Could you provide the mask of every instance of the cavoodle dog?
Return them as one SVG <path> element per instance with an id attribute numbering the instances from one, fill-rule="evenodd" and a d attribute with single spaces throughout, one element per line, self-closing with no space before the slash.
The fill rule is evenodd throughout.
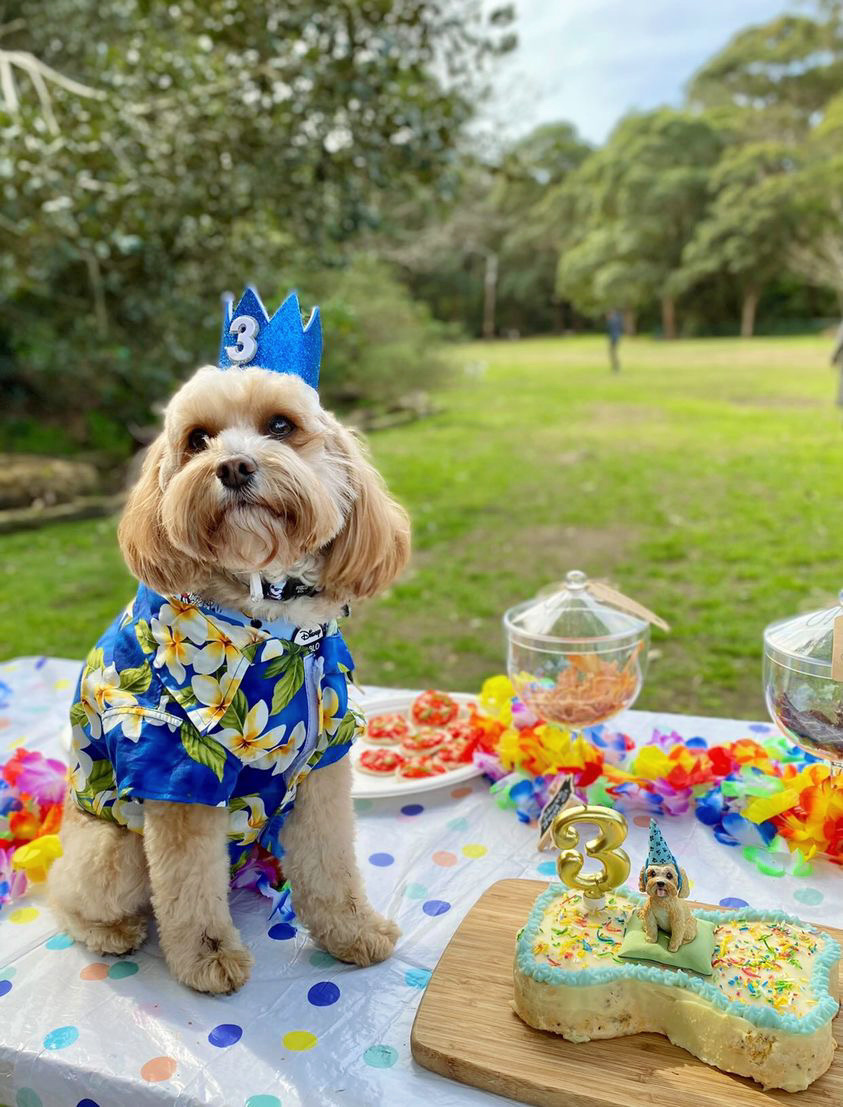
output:
<path id="1" fill-rule="evenodd" d="M 647 894 L 648 902 L 638 910 L 644 926 L 646 940 L 654 944 L 658 939 L 658 931 L 661 930 L 670 936 L 668 947 L 671 952 L 676 952 L 682 945 L 693 941 L 697 933 L 697 921 L 683 900 L 689 896 L 689 883 L 685 872 L 672 864 L 650 864 L 641 869 L 639 880 L 639 890 Z"/>
<path id="2" fill-rule="evenodd" d="M 139 585 L 137 595 L 88 656 L 72 710 L 74 761 L 62 832 L 63 854 L 49 874 L 50 900 L 65 930 L 96 953 L 122 954 L 144 942 L 151 909 L 168 966 L 178 980 L 202 992 L 229 993 L 246 983 L 253 960 L 230 918 L 228 884 L 273 886 L 288 879 L 295 913 L 317 942 L 339 959 L 364 965 L 385 959 L 393 948 L 400 930 L 369 905 L 355 859 L 348 750 L 360 724 L 348 706 L 346 682 L 353 665 L 336 623 L 353 601 L 374 595 L 392 582 L 409 558 L 409 523 L 351 433 L 321 407 L 316 388 L 322 334 L 303 327 L 294 296 L 270 319 L 251 291 L 227 317 L 220 366 L 202 368 L 174 395 L 118 528 L 121 550 Z"/>

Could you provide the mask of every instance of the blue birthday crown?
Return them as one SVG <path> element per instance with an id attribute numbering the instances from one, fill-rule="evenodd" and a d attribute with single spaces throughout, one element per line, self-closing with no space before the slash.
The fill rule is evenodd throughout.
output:
<path id="1" fill-rule="evenodd" d="M 303 325 L 297 293 L 291 292 L 270 319 L 255 287 L 249 286 L 235 307 L 232 297 L 225 298 L 218 365 L 221 369 L 258 367 L 276 372 L 297 375 L 315 390 L 318 386 L 322 343 L 321 321 L 318 307 L 314 307 L 307 324 Z"/>
<path id="2" fill-rule="evenodd" d="M 681 871 L 675 857 L 670 850 L 657 823 L 651 817 L 649 829 L 649 850 L 646 865 L 672 865 L 677 873 L 678 883 L 678 890 L 682 890 L 682 880 Z"/>

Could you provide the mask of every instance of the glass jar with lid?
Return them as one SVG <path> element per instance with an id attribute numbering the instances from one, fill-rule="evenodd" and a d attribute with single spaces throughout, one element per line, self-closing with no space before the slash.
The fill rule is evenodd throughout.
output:
<path id="1" fill-rule="evenodd" d="M 839 770 L 843 767 L 843 590 L 836 606 L 797 615 L 771 623 L 764 632 L 764 658 L 763 681 L 767 708 L 772 719 L 789 739 L 814 756 L 830 762 Z"/>
<path id="2" fill-rule="evenodd" d="M 567 574 L 564 582 L 508 610 L 503 618 L 507 641 L 507 669 L 518 696 L 539 719 L 575 730 L 605 722 L 633 704 L 640 693 L 647 665 L 650 628 L 646 610 L 601 583 L 590 581 L 584 572 L 575 569 Z"/>

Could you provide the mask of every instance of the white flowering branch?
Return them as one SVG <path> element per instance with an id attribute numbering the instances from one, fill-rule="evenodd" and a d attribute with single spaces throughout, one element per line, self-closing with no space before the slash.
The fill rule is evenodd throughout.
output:
<path id="1" fill-rule="evenodd" d="M 27 75 L 38 97 L 46 124 L 51 133 L 58 134 L 60 129 L 53 110 L 50 86 L 57 86 L 75 95 L 91 99 L 101 100 L 106 97 L 103 92 L 66 77 L 28 52 L 24 51 L 0 49 L 0 104 L 10 114 L 16 114 L 20 106 L 20 95 L 18 86 L 17 73 L 23 73 Z"/>

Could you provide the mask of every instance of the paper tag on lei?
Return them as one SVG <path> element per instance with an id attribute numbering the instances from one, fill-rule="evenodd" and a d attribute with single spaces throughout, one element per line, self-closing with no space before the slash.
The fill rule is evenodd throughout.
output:
<path id="1" fill-rule="evenodd" d="M 573 778 L 569 774 L 559 778 L 552 787 L 550 797 L 541 812 L 539 819 L 539 837 L 538 850 L 543 851 L 550 845 L 552 828 L 554 820 L 558 814 L 573 802 L 578 803 L 573 793 Z"/>
<path id="2" fill-rule="evenodd" d="M 588 590 L 596 599 L 606 601 L 613 604 L 617 607 L 641 618 L 667 632 L 671 631 L 669 624 L 645 607 L 604 583 L 599 581 L 589 580 L 586 586 Z"/>
<path id="3" fill-rule="evenodd" d="M 832 662 L 831 675 L 832 679 L 839 682 L 843 682 L 843 613 L 835 617 L 833 625 L 832 652 Z"/>

